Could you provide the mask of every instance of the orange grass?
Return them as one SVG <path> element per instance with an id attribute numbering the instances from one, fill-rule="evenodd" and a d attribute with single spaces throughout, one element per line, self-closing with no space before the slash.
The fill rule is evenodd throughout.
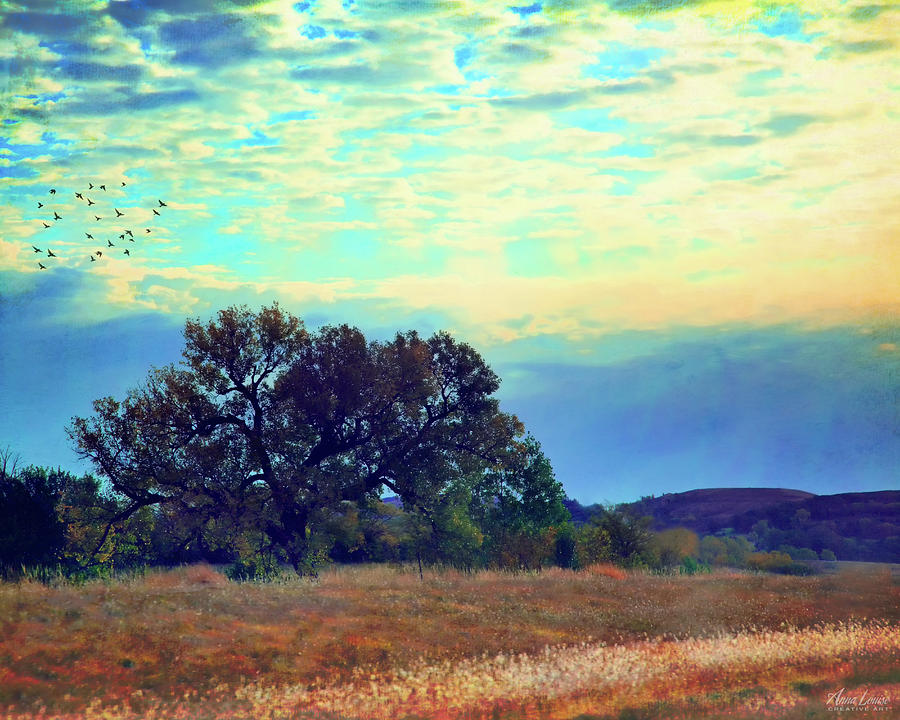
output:
<path id="1" fill-rule="evenodd" d="M 341 717 L 615 717 L 620 712 L 656 712 L 650 716 L 714 717 L 717 712 L 757 717 L 760 704 L 798 712 L 823 705 L 817 694 L 842 681 L 897 683 L 900 592 L 888 573 L 804 578 L 727 573 L 688 577 L 659 577 L 633 573 L 617 580 L 600 571 L 577 573 L 559 570 L 535 574 L 429 572 L 423 582 L 410 571 L 380 566 L 337 568 L 324 573 L 318 582 L 296 581 L 267 585 L 230 583 L 206 566 L 150 575 L 138 580 L 80 586 L 0 585 L 0 718 Z"/>

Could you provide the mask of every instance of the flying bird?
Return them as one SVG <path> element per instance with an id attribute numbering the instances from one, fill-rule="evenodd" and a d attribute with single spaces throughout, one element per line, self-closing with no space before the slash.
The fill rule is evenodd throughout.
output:
<path id="1" fill-rule="evenodd" d="M 43 206 L 43 204 L 39 202 L 37 204 L 38 208 L 42 208 Z"/>
<path id="2" fill-rule="evenodd" d="M 148 228 L 146 228 L 145 231 L 146 233 L 150 233 L 152 231 Z"/>
<path id="3" fill-rule="evenodd" d="M 98 251 L 95 253 L 97 257 L 102 257 L 102 252 L 100 251 Z"/>
<path id="4" fill-rule="evenodd" d="M 126 239 L 124 233 L 117 236 L 122 240 Z"/>
<path id="5" fill-rule="evenodd" d="M 45 229 L 51 227 L 46 222 L 42 222 L 42 225 L 43 223 Z"/>
<path id="6" fill-rule="evenodd" d="M 163 200 L 158 200 L 159 206 L 162 207 L 167 207 L 167 204 L 162 201 Z"/>
<path id="7" fill-rule="evenodd" d="M 49 257 L 58 257 L 49 249 L 48 248 L 47 255 Z"/>
<path id="8" fill-rule="evenodd" d="M 62 219 L 61 216 L 59 216 L 57 212 L 54 212 L 54 220 L 57 220 Z"/>
<path id="9" fill-rule="evenodd" d="M 160 213 L 154 208 L 152 211 L 155 215 L 160 216 Z"/>
<path id="10" fill-rule="evenodd" d="M 134 237 L 129 237 L 129 241 L 131 242 L 135 242 L 133 238 Z"/>
<path id="11" fill-rule="evenodd" d="M 119 209 L 114 208 L 117 217 L 121 217 L 124 216 L 124 213 L 123 213 L 117 210 Z"/>
<path id="12" fill-rule="evenodd" d="M 88 233 L 85 233 L 85 234 L 88 239 L 94 239 L 92 235 Z"/>
<path id="13" fill-rule="evenodd" d="M 92 183 L 89 183 L 89 189 L 93 189 L 94 187 Z"/>
<path id="14" fill-rule="evenodd" d="M 50 194 L 56 194 L 56 190 L 52 188 L 49 191 Z"/>
<path id="15" fill-rule="evenodd" d="M 96 258 L 92 255 L 89 255 L 90 261 L 92 262 L 96 262 Z"/>
<path id="16" fill-rule="evenodd" d="M 108 241 L 108 247 L 115 247 L 113 243 L 109 240 Z"/>
<path id="17" fill-rule="evenodd" d="M 106 186 L 104 185 L 100 185 L 99 188 L 104 191 L 106 191 Z"/>
<path id="18" fill-rule="evenodd" d="M 125 182 L 121 182 L 121 186 L 124 187 L 126 186 L 126 183 Z"/>
<path id="19" fill-rule="evenodd" d="M 127 256 L 131 255 L 130 254 L 129 250 L 127 248 L 124 250 L 124 254 Z"/>
<path id="20" fill-rule="evenodd" d="M 129 236 L 133 237 L 133 234 L 131 230 L 127 230 L 125 231 Z"/>
<path id="21" fill-rule="evenodd" d="M 89 198 L 87 198 L 87 202 L 89 206 L 96 204 Z"/>
<path id="22" fill-rule="evenodd" d="M 96 221 L 100 221 L 102 218 L 98 216 L 95 216 Z"/>
<path id="23" fill-rule="evenodd" d="M 41 270 L 47 269 L 46 268 L 46 267 L 42 265 L 43 264 L 39 262 L 38 264 Z"/>
<path id="24" fill-rule="evenodd" d="M 82 199 L 84 199 L 82 194 L 77 192 L 76 191 L 75 196 L 76 198 L 84 200 Z"/>
<path id="25" fill-rule="evenodd" d="M 33 249 L 35 253 L 39 253 L 43 251 L 42 250 L 37 248 L 36 247 L 32 245 Z"/>

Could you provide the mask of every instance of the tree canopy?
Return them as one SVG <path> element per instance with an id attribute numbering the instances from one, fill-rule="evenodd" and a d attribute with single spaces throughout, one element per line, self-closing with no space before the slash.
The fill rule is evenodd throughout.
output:
<path id="1" fill-rule="evenodd" d="M 502 509 L 527 508 L 558 508 L 554 500 L 528 494 L 527 474 L 546 477 L 547 469 L 531 467 L 528 458 L 535 456 L 535 447 L 522 439 L 525 429 L 515 416 L 502 412 L 494 395 L 500 380 L 473 348 L 441 331 L 424 340 L 414 331 L 399 333 L 390 341 L 367 340 L 359 329 L 344 324 L 308 331 L 301 320 L 274 304 L 255 313 L 246 307 L 227 307 L 211 321 L 187 320 L 182 363 L 151 370 L 144 384 L 128 392 L 123 400 L 106 397 L 95 401 L 93 416 L 73 418 L 68 430 L 81 456 L 89 460 L 124 500 L 114 522 L 155 504 L 171 508 L 186 533 L 201 525 L 214 526 L 224 535 L 255 529 L 300 572 L 310 571 L 313 530 L 345 502 L 377 497 L 385 486 L 434 524 L 437 499 L 457 490 L 464 479 L 489 477 Z"/>

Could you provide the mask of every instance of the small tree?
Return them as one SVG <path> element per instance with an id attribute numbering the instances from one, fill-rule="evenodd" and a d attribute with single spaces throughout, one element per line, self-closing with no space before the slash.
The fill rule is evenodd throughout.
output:
<path id="1" fill-rule="evenodd" d="M 22 470 L 17 470 L 14 463 L 1 463 L 0 468 L 0 577 L 17 577 L 22 568 L 57 563 L 61 558 L 65 543 L 65 526 L 57 516 L 56 504 L 66 478 L 61 471 L 49 472 L 42 468 L 30 466 Z"/>
<path id="2" fill-rule="evenodd" d="M 487 558 L 503 567 L 538 569 L 546 562 L 553 560 L 556 549 L 557 528 L 571 522 L 571 515 L 563 503 L 565 495 L 561 484 L 556 478 L 549 460 L 543 452 L 539 442 L 530 435 L 518 445 L 516 453 L 504 468 L 486 473 L 473 489 L 472 498 L 473 515 L 485 534 Z"/>
<path id="3" fill-rule="evenodd" d="M 699 543 L 698 556 L 700 561 L 709 565 L 718 566 L 723 566 L 728 564 L 728 549 L 725 540 L 721 538 L 713 536 L 704 536 Z"/>
<path id="4" fill-rule="evenodd" d="M 657 533 L 652 536 L 651 546 L 662 567 L 673 567 L 679 565 L 687 558 L 697 559 L 699 552 L 699 539 L 696 533 L 686 528 L 675 528 Z"/>
<path id="5" fill-rule="evenodd" d="M 609 534 L 599 521 L 599 517 L 595 516 L 591 521 L 578 528 L 575 534 L 575 567 L 584 568 L 597 563 L 605 563 L 613 560 L 613 552 Z"/>
<path id="6" fill-rule="evenodd" d="M 633 567 L 647 564 L 650 560 L 652 535 L 649 529 L 652 518 L 648 516 L 639 517 L 627 512 L 613 508 L 605 508 L 600 514 L 597 520 L 598 524 L 606 533 L 609 538 L 610 548 L 613 560 L 627 567 Z"/>

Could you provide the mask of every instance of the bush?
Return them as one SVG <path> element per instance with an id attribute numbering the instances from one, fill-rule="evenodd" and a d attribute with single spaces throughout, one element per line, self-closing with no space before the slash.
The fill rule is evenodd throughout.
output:
<path id="1" fill-rule="evenodd" d="M 700 573 L 709 573 L 711 568 L 707 565 L 699 562 L 689 555 L 683 559 L 679 568 L 679 573 L 686 575 L 694 575 Z"/>
<path id="2" fill-rule="evenodd" d="M 555 540 L 555 561 L 557 566 L 570 569 L 576 567 L 576 539 L 574 526 L 570 523 L 565 523 L 558 528 Z"/>
<path id="3" fill-rule="evenodd" d="M 618 580 L 623 580 L 627 578 L 627 573 L 621 568 L 609 563 L 598 563 L 587 566 L 581 572 L 589 576 L 600 576 L 607 577 Z"/>
<path id="4" fill-rule="evenodd" d="M 57 515 L 56 506 L 65 478 L 62 472 L 48 472 L 42 468 L 29 467 L 22 471 L 9 473 L 4 469 L 0 476 L 0 576 L 7 578 L 20 577 L 26 569 L 44 565 L 55 566 L 61 558 L 65 542 L 65 527 Z"/>
<path id="5" fill-rule="evenodd" d="M 664 568 L 678 566 L 688 558 L 694 559 L 698 556 L 699 548 L 699 538 L 693 531 L 683 528 L 675 528 L 656 533 L 652 537 L 651 548 L 660 566 Z"/>
<path id="6" fill-rule="evenodd" d="M 225 570 L 225 575 L 230 579 L 237 582 L 252 581 L 271 581 L 281 576 L 282 570 L 276 558 L 270 554 L 260 554 L 237 560 Z"/>
<path id="7" fill-rule="evenodd" d="M 810 575 L 816 572 L 815 568 L 808 564 L 794 561 L 787 553 L 779 551 L 751 553 L 747 559 L 747 565 L 750 569 L 761 571 L 792 575 Z"/>

